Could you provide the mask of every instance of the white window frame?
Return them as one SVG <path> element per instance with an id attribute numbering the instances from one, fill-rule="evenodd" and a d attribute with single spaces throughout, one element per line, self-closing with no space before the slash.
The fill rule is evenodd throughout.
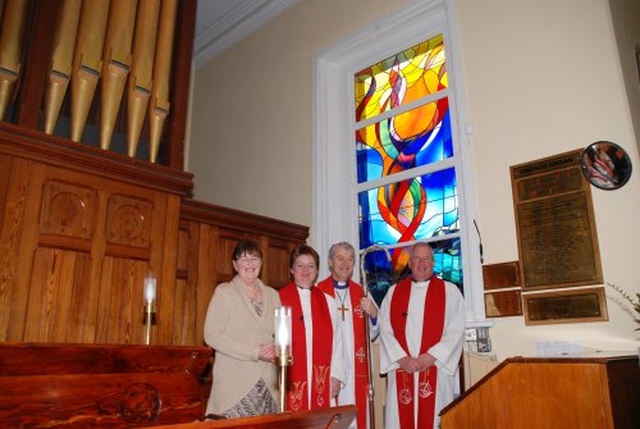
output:
<path id="1" fill-rule="evenodd" d="M 314 200 L 312 228 L 312 243 L 324 260 L 331 244 L 340 241 L 348 241 L 358 248 L 358 224 L 357 183 L 354 150 L 353 75 L 368 66 L 440 33 L 444 35 L 447 52 L 447 65 L 452 99 L 452 131 L 457 164 L 456 169 L 460 200 L 460 235 L 462 240 L 464 285 L 468 327 L 489 326 L 485 318 L 480 248 L 481 240 L 475 226 L 475 195 L 471 180 L 465 180 L 465 176 L 473 174 L 468 136 L 463 130 L 471 131 L 472 125 L 466 120 L 461 73 L 459 69 L 459 44 L 456 38 L 453 0 L 417 0 L 397 13 L 369 26 L 314 56 L 313 158 Z"/>

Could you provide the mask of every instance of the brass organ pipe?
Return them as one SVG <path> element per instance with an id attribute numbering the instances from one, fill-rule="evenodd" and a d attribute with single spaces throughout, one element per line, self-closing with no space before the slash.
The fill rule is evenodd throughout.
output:
<path id="1" fill-rule="evenodd" d="M 150 127 L 149 146 L 149 160 L 155 163 L 156 161 L 164 124 L 170 108 L 169 97 L 169 86 L 171 70 L 171 62 L 173 54 L 173 44 L 176 20 L 177 0 L 163 0 L 160 15 L 160 24 L 153 71 L 153 85 L 149 109 L 149 123 Z"/>
<path id="2" fill-rule="evenodd" d="M 82 0 L 64 0 L 59 21 L 54 36 L 54 44 L 51 64 L 51 68 L 45 92 L 44 115 L 44 131 L 48 134 L 53 134 L 59 115 L 60 110 L 66 94 L 71 77 L 75 42 L 78 29 Z"/>
<path id="3" fill-rule="evenodd" d="M 0 31 L 0 120 L 4 120 L 9 105 L 13 96 L 15 90 L 15 86 L 21 71 L 21 59 L 26 25 L 26 21 L 29 2 L 26 0 L 7 0 L 4 5 L 4 13 L 2 17 L 2 27 Z"/>
<path id="4" fill-rule="evenodd" d="M 109 19 L 103 53 L 104 62 L 102 71 L 101 88 L 100 133 L 100 148 L 107 150 L 110 145 L 128 74 L 131 66 L 132 56 L 131 52 L 136 13 L 137 0 L 112 0 L 109 12 Z"/>
<path id="5" fill-rule="evenodd" d="M 102 50 L 105 36 L 110 0 L 88 0 L 83 3 L 77 40 L 74 55 L 71 84 L 71 139 L 75 141 L 81 140 L 86 121 L 100 76 L 102 67 Z"/>
<path id="6" fill-rule="evenodd" d="M 128 87 L 128 98 L 127 137 L 128 153 L 129 157 L 135 157 L 152 87 L 152 80 L 153 64 L 160 6 L 160 0 L 140 0 L 139 2 L 134 43 L 132 69 L 130 75 Z"/>

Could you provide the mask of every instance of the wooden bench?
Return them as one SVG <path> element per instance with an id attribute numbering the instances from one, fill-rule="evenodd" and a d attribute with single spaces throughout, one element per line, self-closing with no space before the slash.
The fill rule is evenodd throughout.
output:
<path id="1" fill-rule="evenodd" d="M 0 427 L 56 428 L 61 427 L 146 427 L 200 421 L 204 415 L 204 402 L 202 384 L 211 356 L 211 349 L 203 347 L 119 345 L 0 343 Z"/>

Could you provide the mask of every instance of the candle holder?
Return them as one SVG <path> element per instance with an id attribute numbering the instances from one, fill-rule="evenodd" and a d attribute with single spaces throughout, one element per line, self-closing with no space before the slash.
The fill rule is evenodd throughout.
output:
<path id="1" fill-rule="evenodd" d="M 146 326 L 145 342 L 146 346 L 151 344 L 151 331 L 152 325 L 154 325 L 156 321 L 155 320 L 156 308 L 155 301 L 151 300 L 145 302 L 144 307 L 144 311 L 143 322 Z"/>
<path id="2" fill-rule="evenodd" d="M 276 358 L 279 369 L 279 411 L 284 413 L 286 406 L 286 395 L 287 367 L 293 363 L 293 359 L 291 353 L 292 336 L 291 323 L 291 307 L 284 306 L 275 310 L 275 332 Z"/>
<path id="3" fill-rule="evenodd" d="M 155 301 L 156 295 L 156 279 L 150 276 L 145 278 L 144 289 L 144 305 L 143 322 L 146 326 L 145 341 L 146 346 L 151 344 L 151 331 L 152 325 L 156 322 L 155 312 L 156 314 L 156 305 Z"/>

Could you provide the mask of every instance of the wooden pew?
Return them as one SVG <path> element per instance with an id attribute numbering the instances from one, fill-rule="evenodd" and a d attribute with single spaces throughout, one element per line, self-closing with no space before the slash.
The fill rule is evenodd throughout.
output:
<path id="1" fill-rule="evenodd" d="M 357 412 L 355 406 L 350 405 L 318 410 L 293 412 L 288 412 L 277 414 L 237 419 L 217 420 L 187 423 L 168 426 L 160 426 L 155 429 L 260 429 L 347 429 L 356 416 Z"/>
<path id="2" fill-rule="evenodd" d="M 201 382 L 211 356 L 211 350 L 205 347 L 71 344 L 0 343 L 0 427 L 22 428 L 99 427 L 145 427 L 199 421 L 204 417 L 204 403 Z"/>

